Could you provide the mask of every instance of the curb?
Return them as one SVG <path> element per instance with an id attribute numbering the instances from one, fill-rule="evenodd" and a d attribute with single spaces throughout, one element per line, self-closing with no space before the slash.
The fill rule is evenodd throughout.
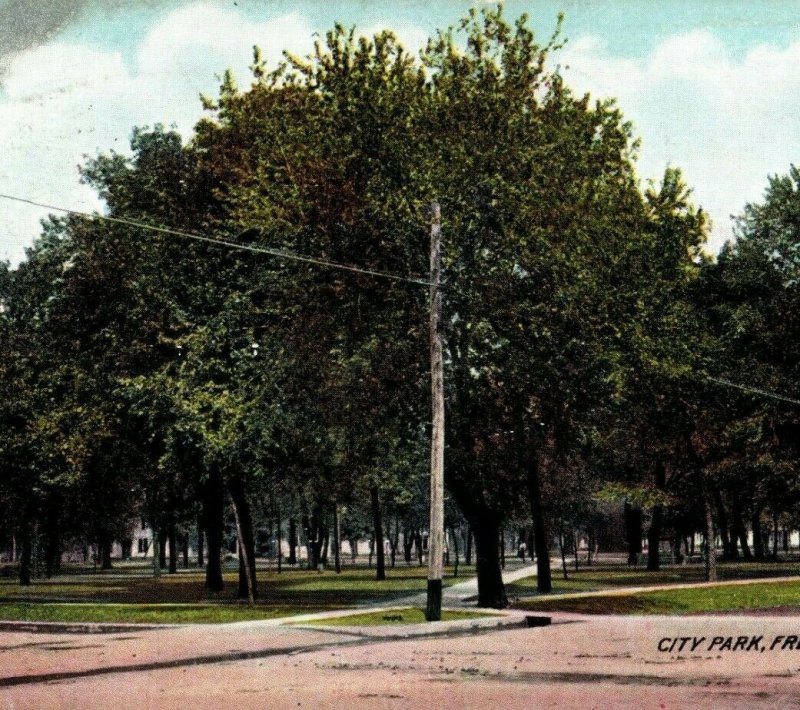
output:
<path id="1" fill-rule="evenodd" d="M 22 621 L 0 621 L 0 632 L 56 633 L 97 634 L 108 634 L 128 632 L 179 628 L 186 625 L 164 624 L 136 624 L 132 623 L 126 624 L 94 622 L 89 623 L 83 622 L 44 622 Z"/>
<path id="2" fill-rule="evenodd" d="M 510 614 L 500 617 L 494 617 L 461 621 L 457 620 L 440 622 L 391 626 L 384 625 L 364 626 L 334 626 L 323 624 L 324 618 L 290 623 L 292 627 L 342 635 L 386 641 L 416 638 L 428 638 L 440 636 L 459 636 L 492 631 L 508 628 L 523 628 L 529 626 L 528 618 L 529 614 Z M 332 618 L 341 618 L 345 615 Z"/>

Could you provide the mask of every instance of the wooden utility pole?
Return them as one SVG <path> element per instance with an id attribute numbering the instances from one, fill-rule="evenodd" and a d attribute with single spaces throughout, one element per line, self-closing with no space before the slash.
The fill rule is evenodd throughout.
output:
<path id="1" fill-rule="evenodd" d="M 340 520 L 338 502 L 334 502 L 333 510 L 334 518 L 333 526 L 334 536 L 334 555 L 335 571 L 338 575 L 341 571 L 340 551 L 341 549 L 340 534 Z"/>
<path id="2" fill-rule="evenodd" d="M 444 537 L 444 399 L 443 376 L 443 352 L 441 327 L 442 313 L 441 271 L 442 267 L 441 223 L 440 205 L 434 201 L 431 206 L 430 300 L 430 347 L 432 402 L 431 469 L 429 548 L 429 561 L 426 618 L 428 622 L 441 620 Z"/>

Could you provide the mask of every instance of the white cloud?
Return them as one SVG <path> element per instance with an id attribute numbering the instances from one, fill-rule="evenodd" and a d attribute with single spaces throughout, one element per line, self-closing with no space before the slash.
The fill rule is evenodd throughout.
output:
<path id="1" fill-rule="evenodd" d="M 358 32 L 363 36 L 371 38 L 386 29 L 390 29 L 393 33 L 406 52 L 413 56 L 417 56 L 419 52 L 426 44 L 429 37 L 429 33 L 419 27 L 408 24 L 397 27 L 387 28 L 385 25 L 375 24 Z"/>
<path id="2" fill-rule="evenodd" d="M 18 54 L 8 68 L 3 85 L 5 95 L 0 102 L 0 192 L 88 212 L 100 206 L 92 190 L 79 183 L 77 167 L 86 156 L 114 149 L 125 152 L 133 125 L 173 124 L 187 137 L 201 113 L 199 93 L 215 96 L 219 85 L 218 75 L 230 67 L 244 86 L 248 83 L 253 44 L 260 45 L 268 62 L 278 62 L 282 48 L 304 55 L 312 46 L 312 27 L 296 12 L 265 22 L 250 22 L 213 4 L 203 3 L 177 9 L 152 30 L 140 48 L 133 66 L 127 66 L 120 55 L 74 44 L 52 43 Z M 39 220 L 47 215 L 41 209 L 0 200 L 0 259 L 21 260 L 24 250 L 39 233 Z"/>
<path id="3" fill-rule="evenodd" d="M 216 95 L 222 70 L 232 68 L 241 85 L 247 85 L 253 45 L 258 43 L 270 65 L 278 61 L 284 48 L 302 56 L 311 50 L 313 28 L 308 19 L 296 12 L 265 22 L 249 21 L 219 4 L 203 2 L 179 8 L 167 16 L 147 35 L 134 58 L 127 64 L 119 54 L 74 44 L 52 43 L 18 54 L 9 66 L 0 100 L 0 192 L 89 211 L 99 206 L 93 192 L 78 182 L 77 166 L 85 155 L 114 148 L 125 151 L 132 126 L 158 123 L 175 126 L 187 136 L 201 112 L 197 94 Z M 738 213 L 747 201 L 760 200 L 768 174 L 785 172 L 791 162 L 800 162 L 800 41 L 784 47 L 761 45 L 735 58 L 711 32 L 694 31 L 668 38 L 641 60 L 614 56 L 598 37 L 585 36 L 571 42 L 556 57 L 572 87 L 599 96 L 614 96 L 643 140 L 639 170 L 642 179 L 659 179 L 668 164 L 681 167 L 698 200 L 714 219 L 713 246 L 718 247 L 730 234 L 730 213 Z M 42 211 L 0 200 L 0 259 L 20 260 L 23 248 L 38 234 Z M 395 29 L 401 41 L 411 52 L 423 44 L 427 33 L 409 24 Z M 376 25 L 363 30 L 368 36 L 383 28 Z"/>
<path id="4" fill-rule="evenodd" d="M 214 96 L 219 85 L 218 77 L 230 67 L 241 86 L 245 86 L 250 80 L 249 66 L 252 61 L 252 47 L 257 44 L 269 66 L 276 66 L 281 59 L 283 50 L 302 55 L 311 50 L 313 43 L 311 26 L 296 12 L 262 23 L 249 22 L 234 13 L 211 4 L 198 4 L 177 10 L 169 15 L 147 38 L 138 54 L 136 86 L 140 95 L 145 96 L 165 113 L 182 115 L 170 120 L 182 125 L 189 118 L 173 98 L 177 94 L 190 98 L 196 108 L 198 94 L 204 93 Z"/>
<path id="5" fill-rule="evenodd" d="M 709 212 L 715 224 L 709 247 L 716 249 L 731 236 L 730 214 L 738 214 L 746 202 L 760 200 L 769 174 L 786 172 L 790 163 L 800 161 L 800 40 L 787 47 L 756 46 L 739 59 L 732 56 L 717 38 L 707 32 L 696 31 L 664 40 L 647 58 L 636 60 L 613 57 L 599 39 L 585 36 L 563 50 L 558 58 L 570 86 L 597 96 L 614 96 L 642 139 L 639 173 L 645 179 L 658 179 L 668 164 L 682 168 L 687 182 L 695 189 L 695 200 Z"/>

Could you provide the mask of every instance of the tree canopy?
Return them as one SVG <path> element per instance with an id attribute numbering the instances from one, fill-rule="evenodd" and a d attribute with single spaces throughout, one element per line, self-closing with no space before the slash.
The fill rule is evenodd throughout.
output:
<path id="1" fill-rule="evenodd" d="M 35 522 L 42 521 L 55 556 L 67 534 L 89 537 L 106 549 L 141 512 L 174 543 L 176 529 L 199 520 L 209 545 L 206 586 L 219 590 L 226 500 L 231 501 L 241 551 L 241 594 L 256 596 L 253 515 L 269 499 L 302 528 L 315 558 L 323 554 L 325 533 L 344 510 L 349 532 L 371 525 L 382 564 L 385 515 L 419 535 L 429 436 L 427 286 L 429 204 L 439 202 L 443 217 L 447 489 L 474 533 L 481 606 L 506 604 L 500 568 L 500 533 L 509 519 L 529 521 L 538 558 L 540 590 L 550 590 L 549 551 L 555 530 L 595 518 L 604 493 L 649 510 L 655 550 L 668 526 L 678 538 L 701 525 L 686 490 L 723 513 L 710 481 L 735 469 L 757 481 L 764 502 L 785 500 L 786 472 L 794 472 L 796 415 L 742 401 L 713 409 L 699 380 L 718 362 L 733 380 L 748 370 L 766 387 L 795 392 L 797 357 L 784 343 L 796 343 L 798 174 L 771 180 L 764 205 L 749 205 L 739 223 L 739 240 L 714 263 L 701 252 L 708 224 L 676 169 L 668 168 L 661 183 L 642 190 L 635 174 L 636 140 L 616 103 L 573 93 L 547 59 L 561 41 L 559 25 L 548 42 L 537 41 L 524 15 L 510 24 L 499 10 L 486 9 L 433 36 L 417 59 L 388 30 L 368 39 L 337 25 L 318 42 L 314 53 L 269 69 L 255 48 L 250 86 L 240 90 L 229 72 L 188 142 L 161 126 L 133 129 L 130 154 L 105 153 L 87 161 L 82 177 L 106 201 L 106 218 L 51 218 L 22 266 L 0 271 L 2 423 L 0 495 L 7 504 L 4 525 L 30 552 Z M 758 442 L 762 474 L 740 460 Z"/>

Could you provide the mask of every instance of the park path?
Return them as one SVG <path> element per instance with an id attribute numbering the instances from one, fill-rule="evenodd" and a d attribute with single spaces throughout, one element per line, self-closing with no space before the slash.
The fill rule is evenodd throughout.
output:
<path id="1" fill-rule="evenodd" d="M 477 577 L 472 577 L 464 581 L 443 588 L 443 606 L 474 606 L 477 600 L 478 590 Z M 504 584 L 508 584 L 528 577 L 535 576 L 537 572 L 535 564 L 529 564 L 512 570 L 503 570 L 502 575 Z M 424 605 L 426 601 L 426 591 L 407 597 L 397 601 L 396 605 L 403 606 L 415 606 Z"/>

